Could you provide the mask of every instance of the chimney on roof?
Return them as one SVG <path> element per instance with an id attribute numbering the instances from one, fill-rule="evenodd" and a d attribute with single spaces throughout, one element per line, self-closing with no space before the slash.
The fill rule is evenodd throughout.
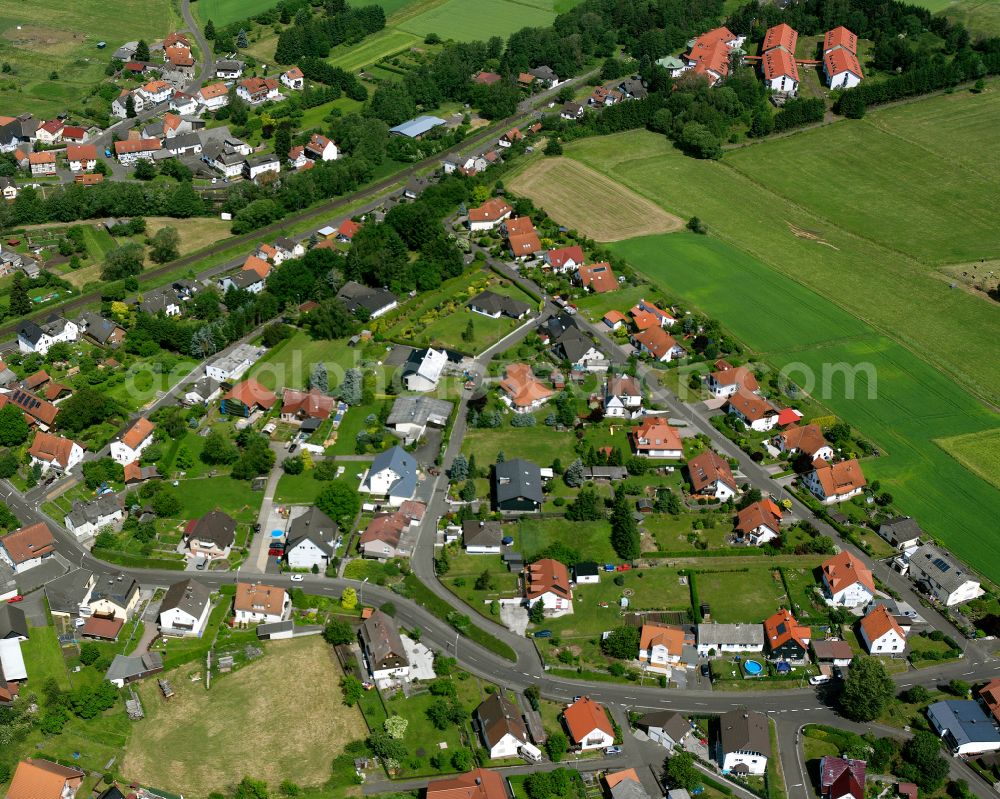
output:
<path id="1" fill-rule="evenodd" d="M 478 777 L 478 775 L 475 779 L 475 783 L 477 786 L 482 784 L 482 782 L 481 777 Z"/>

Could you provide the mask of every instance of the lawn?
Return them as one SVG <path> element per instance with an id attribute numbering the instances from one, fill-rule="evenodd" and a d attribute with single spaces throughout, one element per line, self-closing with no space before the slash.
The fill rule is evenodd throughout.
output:
<path id="1" fill-rule="evenodd" d="M 286 387 L 300 389 L 306 388 L 314 363 L 323 362 L 328 370 L 329 385 L 332 390 L 339 386 L 347 370 L 361 365 L 363 359 L 361 350 L 347 346 L 346 340 L 314 340 L 304 330 L 298 330 L 295 334 L 270 350 L 252 367 L 248 374 L 270 389 L 275 390 Z"/>
<path id="2" fill-rule="evenodd" d="M 325 482 L 314 479 L 312 471 L 310 470 L 297 475 L 284 474 L 279 478 L 274 497 L 275 502 L 281 504 L 312 504 L 318 495 L 326 485 Z"/>
<path id="3" fill-rule="evenodd" d="M 616 241 L 639 236 L 670 232 L 683 228 L 684 222 L 612 178 L 569 158 L 546 158 L 507 180 L 508 187 L 518 194 L 526 196 L 560 223 L 600 242 Z"/>
<path id="4" fill-rule="evenodd" d="M 492 36 L 506 37 L 512 33 L 526 27 L 544 27 L 550 25 L 555 16 L 553 0 L 530 0 L 526 2 L 515 2 L 511 0 L 444 0 L 446 1 L 400 23 L 397 27 L 421 38 L 434 32 L 444 39 L 467 41 L 484 40 Z M 488 25 L 484 28 L 484 20 L 489 20 Z"/>
<path id="5" fill-rule="evenodd" d="M 940 12 L 951 20 L 962 23 L 972 34 L 988 36 L 995 36 L 1000 34 L 1000 6 L 988 0 L 916 0 L 915 4 L 929 9 L 934 12 Z"/>
<path id="6" fill-rule="evenodd" d="M 722 571 L 697 573 L 696 580 L 698 597 L 701 602 L 710 604 L 711 619 L 720 623 L 753 622 L 761 621 L 775 612 L 787 598 L 778 570 L 770 564 L 754 565 L 745 566 L 746 571 Z M 808 561 L 813 566 L 819 563 L 819 558 L 802 558 L 803 562 Z M 704 568 L 713 568 L 714 564 L 709 564 Z"/>
<path id="7" fill-rule="evenodd" d="M 147 236 L 151 236 L 164 227 L 173 227 L 179 234 L 179 252 L 182 256 L 216 243 L 230 236 L 231 223 L 215 217 L 198 217 L 187 219 L 178 219 L 167 217 L 147 217 Z"/>
<path id="8" fill-rule="evenodd" d="M 70 683 L 55 628 L 51 626 L 44 627 L 30 627 L 28 640 L 21 643 L 21 649 L 27 672 L 34 685 L 41 686 L 49 679 L 54 679 L 62 688 L 70 688 Z"/>
<path id="9" fill-rule="evenodd" d="M 535 427 L 517 428 L 509 427 L 509 419 L 505 417 L 503 426 L 496 429 L 469 429 L 462 442 L 462 451 L 466 456 L 475 455 L 477 465 L 482 468 L 494 463 L 498 452 L 503 451 L 506 459 L 521 458 L 531 460 L 544 467 L 550 466 L 554 458 L 561 458 L 565 466 L 575 458 L 573 450 L 576 440 L 571 431 L 558 431 L 539 422 Z"/>
<path id="10" fill-rule="evenodd" d="M 200 0 L 194 7 L 199 18 L 203 24 L 210 20 L 218 27 L 222 27 L 238 21 L 245 20 L 271 8 L 275 5 L 274 0 Z"/>
<path id="11" fill-rule="evenodd" d="M 207 693 L 203 682 L 190 682 L 189 673 L 204 668 L 197 663 L 171 676 L 175 697 L 164 702 L 154 681 L 139 683 L 139 690 L 146 712 L 146 720 L 136 723 L 121 771 L 143 784 L 167 785 L 176 792 L 204 796 L 215 790 L 227 790 L 243 772 L 277 786 L 284 778 L 309 786 L 324 782 L 329 775 L 331 758 L 337 755 L 349 741 L 364 737 L 365 727 L 358 709 L 344 706 L 339 685 L 341 674 L 327 645 L 318 636 L 266 644 L 266 656 L 232 674 L 216 678 Z M 280 686 L 291 673 L 300 683 L 325 686 L 309 698 L 308 723 L 304 724 L 301 714 L 289 712 L 286 692 L 279 690 L 262 690 L 262 686 Z M 282 757 L 255 757 L 247 761 L 246 736 L 250 729 L 259 752 L 282 752 Z M 240 764 L 232 769 L 218 769 L 220 763 Z"/>
<path id="12" fill-rule="evenodd" d="M 953 382 L 899 344 L 883 336 L 810 289 L 789 280 L 752 257 L 715 238 L 683 233 L 624 241 L 611 247 L 663 290 L 682 296 L 724 324 L 773 367 L 787 369 L 790 378 L 877 444 L 883 457 L 865 460 L 864 469 L 869 480 L 880 479 L 901 507 L 919 519 L 926 530 L 992 577 L 1000 576 L 1000 553 L 987 555 L 980 546 L 992 529 L 987 519 L 1000 516 L 1000 493 L 949 456 L 933 440 L 996 429 L 998 420 Z M 768 314 L 745 314 L 747 306 L 768 307 Z M 848 386 L 844 373 L 854 370 L 854 385 Z M 740 292 L 729 289 L 738 280 Z"/>
<path id="13" fill-rule="evenodd" d="M 238 521 L 247 522 L 255 521 L 264 493 L 252 491 L 250 482 L 224 476 L 215 478 L 200 478 L 180 480 L 177 491 L 182 503 L 182 519 L 191 519 L 199 517 L 212 510 L 221 509 Z"/>
<path id="14" fill-rule="evenodd" d="M 610 524 L 602 521 L 582 522 L 575 522 L 559 518 L 534 519 L 526 518 L 519 521 L 515 537 L 516 547 L 526 558 L 531 558 L 551 544 L 560 543 L 571 547 L 580 553 L 581 559 L 595 561 L 599 563 L 615 562 L 619 560 L 610 543 Z"/>
<path id="15" fill-rule="evenodd" d="M 47 3 L 27 3 L 5 4 L 0 9 L 0 60 L 11 64 L 14 73 L 0 76 L 0 105 L 12 114 L 30 112 L 45 120 L 68 111 L 75 121 L 91 119 L 86 109 L 93 86 L 104 79 L 104 69 L 115 49 L 127 41 L 143 38 L 150 42 L 160 39 L 174 28 L 180 17 L 172 3 L 149 4 L 141 0 L 124 0 L 116 4 L 85 3 L 78 0 L 54 0 Z M 104 39 L 109 43 L 106 49 L 97 49 L 97 42 Z M 58 80 L 49 79 L 52 72 L 58 73 Z"/>

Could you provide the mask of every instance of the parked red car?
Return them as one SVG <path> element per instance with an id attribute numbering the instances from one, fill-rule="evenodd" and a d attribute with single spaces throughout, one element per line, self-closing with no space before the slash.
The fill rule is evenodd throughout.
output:
<path id="1" fill-rule="evenodd" d="M 9 599 L 7 603 L 12 603 L 21 602 L 24 598 L 24 596 L 20 595 L 15 595 L 15 596 Z"/>
<path id="2" fill-rule="evenodd" d="M 284 553 L 282 549 L 275 549 L 273 548 L 268 550 L 268 556 L 276 556 L 280 558 Z"/>
<path id="3" fill-rule="evenodd" d="M 616 571 L 622 572 L 631 570 L 631 564 L 621 564 L 616 567 Z"/>

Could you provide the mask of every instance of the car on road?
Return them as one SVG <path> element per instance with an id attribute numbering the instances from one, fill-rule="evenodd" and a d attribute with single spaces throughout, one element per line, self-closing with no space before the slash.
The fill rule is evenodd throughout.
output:
<path id="1" fill-rule="evenodd" d="M 111 152 L 110 148 L 105 148 L 104 155 L 109 158 L 111 157 Z"/>
<path id="2" fill-rule="evenodd" d="M 15 603 L 23 601 L 24 597 L 23 595 L 15 595 L 7 600 L 8 603 Z"/>
<path id="3" fill-rule="evenodd" d="M 545 629 L 540 630 L 533 633 L 535 638 L 551 638 L 553 634 L 552 630 Z"/>
<path id="4" fill-rule="evenodd" d="M 294 582 L 302 582 L 304 579 L 304 575 L 300 574 L 294 574 L 289 578 Z"/>
<path id="5" fill-rule="evenodd" d="M 609 746 L 604 749 L 604 754 L 607 756 L 616 756 L 621 755 L 623 750 L 620 746 L 614 745 L 613 746 Z"/>
<path id="6" fill-rule="evenodd" d="M 710 668 L 709 664 L 701 664 L 700 670 L 701 676 L 706 678 L 710 677 Z"/>
<path id="7" fill-rule="evenodd" d="M 816 675 L 809 678 L 810 685 L 820 685 L 828 682 L 832 679 L 830 675 L 826 674 L 819 674 L 821 675 Z"/>

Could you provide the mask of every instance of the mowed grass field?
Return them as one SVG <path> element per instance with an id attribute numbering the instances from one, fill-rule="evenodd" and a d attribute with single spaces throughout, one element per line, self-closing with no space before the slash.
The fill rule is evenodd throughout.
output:
<path id="1" fill-rule="evenodd" d="M 994 0 L 914 0 L 915 4 L 926 8 L 934 12 L 941 12 L 950 19 L 962 23 L 973 35 L 994 36 L 1000 34 L 1000 5 Z"/>
<path id="2" fill-rule="evenodd" d="M 269 9 L 276 4 L 276 0 L 200 0 L 192 5 L 203 25 L 210 19 L 218 27 L 249 18 Z"/>
<path id="3" fill-rule="evenodd" d="M 598 241 L 607 242 L 682 229 L 684 224 L 680 218 L 668 213 L 649 200 L 623 186 L 612 178 L 569 158 L 545 158 L 507 181 L 507 185 L 515 192 L 528 197 L 562 224 Z"/>
<path id="4" fill-rule="evenodd" d="M 444 39 L 451 39 L 463 41 L 485 40 L 493 36 L 506 36 L 525 27 L 548 26 L 556 14 L 554 0 L 447 0 L 399 23 L 398 28 L 421 38 L 434 32 Z"/>
<path id="5" fill-rule="evenodd" d="M 361 43 L 352 46 L 346 45 L 337 46 L 331 50 L 328 60 L 331 64 L 352 72 L 375 63 L 385 56 L 396 53 L 422 43 L 422 37 L 405 31 L 392 28 L 386 28 L 364 39 Z"/>
<path id="6" fill-rule="evenodd" d="M 924 528 L 993 579 L 1000 579 L 1000 552 L 988 543 L 995 532 L 995 519 L 1000 517 L 1000 492 L 949 455 L 934 440 L 998 429 L 998 418 L 930 364 L 804 286 L 783 277 L 759 261 L 718 240 L 686 233 L 632 239 L 610 247 L 663 289 L 688 300 L 723 323 L 774 368 L 786 368 L 790 378 L 875 442 L 885 454 L 863 462 L 868 480 L 879 479 L 901 507 L 918 518 Z M 1000 437 L 994 436 L 977 443 L 988 463 L 998 457 Z"/>
<path id="7" fill-rule="evenodd" d="M 132 735 L 121 770 L 130 779 L 149 785 L 168 785 L 177 792 L 203 797 L 214 791 L 225 791 L 247 774 L 276 786 L 285 778 L 305 786 L 323 783 L 330 777 L 331 762 L 349 741 L 365 737 L 366 727 L 358 709 L 344 706 L 339 681 L 341 674 L 329 648 L 319 636 L 267 643 L 266 656 L 234 673 L 214 680 L 208 692 L 203 681 L 192 683 L 187 677 L 204 666 L 198 663 L 170 675 L 175 695 L 170 701 L 163 700 L 154 680 L 137 684 L 147 718 L 132 725 Z M 287 692 L 279 689 L 293 673 L 299 684 L 321 686 L 309 700 L 308 718 L 289 710 Z"/>
<path id="8" fill-rule="evenodd" d="M 150 42 L 160 39 L 176 26 L 179 17 L 171 3 L 130 0 L 105 4 L 75 0 L 54 0 L 42 3 L 21 1 L 0 3 L 0 61 L 10 63 L 14 73 L 0 75 L 0 108 L 6 116 L 29 112 L 46 119 L 69 110 L 77 120 L 83 119 L 83 101 L 104 76 L 104 70 L 115 49 L 127 41 L 143 38 Z M 107 42 L 106 49 L 98 49 L 96 45 L 101 39 Z M 58 73 L 58 80 L 49 80 L 53 71 Z"/>

